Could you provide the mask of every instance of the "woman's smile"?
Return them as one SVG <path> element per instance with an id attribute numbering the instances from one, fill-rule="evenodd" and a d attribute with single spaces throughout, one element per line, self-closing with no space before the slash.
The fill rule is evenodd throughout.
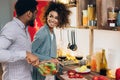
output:
<path id="1" fill-rule="evenodd" d="M 56 11 L 51 11 L 48 16 L 47 18 L 47 22 L 49 27 L 52 28 L 56 27 L 58 24 L 58 15 Z"/>

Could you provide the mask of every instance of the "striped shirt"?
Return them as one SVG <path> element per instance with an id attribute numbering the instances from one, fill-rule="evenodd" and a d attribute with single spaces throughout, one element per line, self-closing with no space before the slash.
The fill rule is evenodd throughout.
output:
<path id="1" fill-rule="evenodd" d="M 31 51 L 31 44 L 30 37 L 28 33 L 27 29 L 25 29 L 25 25 L 18 19 L 17 18 L 13 18 L 13 20 L 7 23 L 0 32 L 0 63 L 2 63 L 2 67 L 3 71 L 2 80 L 32 80 L 31 75 L 31 67 L 27 62 L 25 59 L 26 55 L 26 51 Z"/>

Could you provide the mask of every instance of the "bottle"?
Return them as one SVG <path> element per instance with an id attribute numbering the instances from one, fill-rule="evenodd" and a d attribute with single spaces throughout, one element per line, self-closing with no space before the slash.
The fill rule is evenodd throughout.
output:
<path id="1" fill-rule="evenodd" d="M 105 54 L 105 49 L 103 49 L 102 52 L 101 60 L 100 65 L 100 74 L 106 76 L 107 70 L 107 62 Z"/>

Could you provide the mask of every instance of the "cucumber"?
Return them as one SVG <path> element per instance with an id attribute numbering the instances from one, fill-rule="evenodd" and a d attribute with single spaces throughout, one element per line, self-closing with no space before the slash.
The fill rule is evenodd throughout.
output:
<path id="1" fill-rule="evenodd" d="M 42 72 L 40 68 L 38 68 L 38 72 L 39 71 L 41 75 L 44 75 L 43 70 Z"/>

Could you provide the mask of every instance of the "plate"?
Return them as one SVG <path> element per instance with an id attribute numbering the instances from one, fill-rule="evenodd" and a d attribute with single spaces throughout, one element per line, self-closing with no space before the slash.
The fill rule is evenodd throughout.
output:
<path id="1" fill-rule="evenodd" d="M 79 68 L 80 67 L 76 68 L 75 67 L 75 71 L 78 73 L 87 74 L 85 73 L 90 73 L 91 70 L 88 68 L 84 71 L 80 71 Z"/>

